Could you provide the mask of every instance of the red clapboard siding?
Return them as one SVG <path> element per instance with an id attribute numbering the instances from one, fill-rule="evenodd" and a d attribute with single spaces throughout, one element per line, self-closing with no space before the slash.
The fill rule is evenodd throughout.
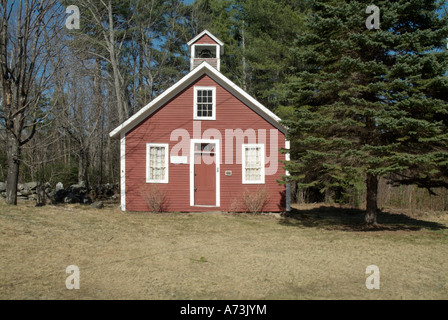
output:
<path id="1" fill-rule="evenodd" d="M 215 41 L 206 34 L 205 34 L 194 43 L 196 44 L 218 44 Z"/>
<path id="2" fill-rule="evenodd" d="M 268 122 L 205 74 L 166 104 L 126 134 L 126 210 L 133 211 L 148 211 L 149 207 L 140 194 L 140 190 L 146 183 L 146 143 L 169 143 L 170 157 L 172 149 L 182 140 L 176 134 L 170 142 L 171 133 L 177 129 L 185 129 L 191 139 L 217 139 L 217 137 L 203 135 L 207 130 L 218 129 L 221 136 L 220 195 L 220 207 L 208 208 L 190 206 L 190 164 L 169 164 L 169 173 L 168 184 L 158 184 L 167 191 L 167 210 L 184 212 L 205 211 L 215 210 L 220 211 L 227 211 L 235 200 L 247 189 L 253 191 L 260 187 L 267 187 L 269 194 L 270 200 L 265 210 L 276 212 L 285 210 L 285 186 L 277 183 L 285 172 L 282 168 L 281 161 L 286 158 L 277 150 L 285 146 L 285 136 Z M 242 164 L 236 162 L 237 155 L 241 158 L 242 146 L 233 138 L 233 164 L 226 164 L 226 135 L 226 130 L 233 130 L 240 129 L 244 132 L 252 127 L 257 133 L 266 130 L 265 154 L 268 159 L 274 153 L 278 153 L 277 171 L 275 175 L 265 175 L 265 184 L 250 185 L 242 184 Z M 194 86 L 216 86 L 216 121 L 193 121 L 193 108 Z M 185 140 L 186 146 L 182 155 L 187 157 L 190 163 L 190 140 Z M 271 149 L 271 130 L 277 133 L 277 147 Z M 194 136 L 193 132 L 194 122 L 201 122 L 201 132 Z M 265 163 L 265 169 L 267 173 L 272 163 Z M 233 171 L 231 176 L 224 175 L 227 170 Z M 246 138 L 244 143 L 253 143 Z M 261 137 L 257 134 L 257 140 Z"/>
<path id="3" fill-rule="evenodd" d="M 205 61 L 211 65 L 212 67 L 217 68 L 218 66 L 218 59 L 214 58 L 195 58 L 193 62 L 193 68 L 195 68 Z"/>

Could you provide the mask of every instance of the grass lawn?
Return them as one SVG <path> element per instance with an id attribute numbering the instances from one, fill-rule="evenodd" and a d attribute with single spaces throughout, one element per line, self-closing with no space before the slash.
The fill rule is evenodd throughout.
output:
<path id="1" fill-rule="evenodd" d="M 380 228 L 367 231 L 363 226 L 363 213 L 358 210 L 316 205 L 296 207 L 290 217 L 261 216 L 208 213 L 195 214 L 173 213 L 162 214 L 121 212 L 114 203 L 101 210 L 79 205 L 70 205 L 35 207 L 32 203 L 21 203 L 17 206 L 7 206 L 3 200 L 0 204 L 0 299 L 429 299 L 448 299 L 448 213 L 423 213 L 411 216 L 396 212 L 384 212 L 379 215 Z M 74 264 L 80 269 L 80 290 L 66 289 L 66 267 Z M 380 290 L 366 288 L 366 267 L 374 264 L 380 269 Z"/>

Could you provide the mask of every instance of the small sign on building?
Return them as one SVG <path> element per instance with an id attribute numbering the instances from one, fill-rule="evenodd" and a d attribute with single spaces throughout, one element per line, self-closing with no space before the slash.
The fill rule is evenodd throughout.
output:
<path id="1" fill-rule="evenodd" d="M 186 164 L 188 163 L 187 158 L 187 156 L 171 156 L 170 158 L 170 162 L 173 164 Z"/>

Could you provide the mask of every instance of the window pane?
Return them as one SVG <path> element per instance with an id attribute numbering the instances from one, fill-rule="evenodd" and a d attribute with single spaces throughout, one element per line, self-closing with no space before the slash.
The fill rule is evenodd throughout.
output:
<path id="1" fill-rule="evenodd" d="M 150 157 L 149 166 L 149 179 L 157 181 L 165 180 L 165 174 L 166 170 L 165 166 L 166 152 L 166 148 L 159 146 L 150 146 L 149 157 Z"/>
<path id="2" fill-rule="evenodd" d="M 208 118 L 213 117 L 213 90 L 197 90 L 196 108 L 197 108 L 196 116 L 199 117 L 204 117 Z"/>
<path id="3" fill-rule="evenodd" d="M 261 176 L 261 167 L 262 163 L 261 158 L 261 148 L 259 147 L 246 147 L 245 150 L 245 154 L 244 158 L 245 164 L 245 175 L 246 173 L 245 180 L 248 181 L 260 181 L 262 177 Z"/>

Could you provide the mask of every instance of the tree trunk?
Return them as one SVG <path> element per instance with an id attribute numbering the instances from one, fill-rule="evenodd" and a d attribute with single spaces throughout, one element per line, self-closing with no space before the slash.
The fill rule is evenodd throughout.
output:
<path id="1" fill-rule="evenodd" d="M 78 167 L 78 184 L 80 184 L 85 181 L 87 188 L 89 184 L 88 175 L 88 169 L 90 165 L 89 160 L 89 148 L 85 148 L 81 147 L 79 152 Z"/>
<path id="2" fill-rule="evenodd" d="M 7 178 L 6 203 L 13 205 L 17 205 L 17 188 L 21 158 L 22 147 L 31 140 L 35 133 L 37 125 L 41 123 L 43 118 L 37 119 L 35 114 L 40 114 L 42 110 L 40 104 L 42 93 L 50 89 L 50 82 L 59 63 L 52 61 L 50 69 L 50 58 L 59 57 L 61 47 L 53 45 L 60 39 L 60 29 L 62 32 L 62 14 L 55 13 L 59 4 L 54 1 L 42 1 L 36 0 L 12 2 L 2 0 L 0 7 L 0 84 L 2 103 L 2 123 L 6 132 L 6 150 L 8 167 Z M 51 32 L 44 32 L 49 29 L 51 27 Z"/>
<path id="3" fill-rule="evenodd" d="M 19 173 L 20 157 L 20 153 L 21 149 L 20 147 L 20 143 L 12 134 L 7 132 L 7 141 L 8 147 L 7 152 L 8 156 L 7 157 L 8 167 L 6 187 L 6 203 L 13 205 L 17 205 L 17 189 Z"/>
<path id="4" fill-rule="evenodd" d="M 119 50 L 116 51 L 115 46 L 116 41 L 115 36 L 113 13 L 111 1 L 109 1 L 107 7 L 108 11 L 109 23 L 109 35 L 108 44 L 108 48 L 113 75 L 114 84 L 114 88 L 117 101 L 117 107 L 119 122 L 122 123 L 128 118 L 129 114 L 128 109 L 126 103 L 124 99 L 123 88 L 123 83 L 121 74 L 119 70 Z"/>
<path id="5" fill-rule="evenodd" d="M 377 226 L 377 210 L 378 182 L 378 176 L 368 173 L 367 172 L 366 185 L 367 189 L 366 202 L 366 206 L 365 223 L 370 226 Z"/>
<path id="6" fill-rule="evenodd" d="M 245 40 L 244 25 L 245 21 L 243 19 L 241 31 L 242 35 L 242 46 L 243 50 L 242 63 L 242 89 L 245 91 L 247 91 L 247 76 L 246 67 L 247 69 L 246 60 L 246 51 Z"/>

